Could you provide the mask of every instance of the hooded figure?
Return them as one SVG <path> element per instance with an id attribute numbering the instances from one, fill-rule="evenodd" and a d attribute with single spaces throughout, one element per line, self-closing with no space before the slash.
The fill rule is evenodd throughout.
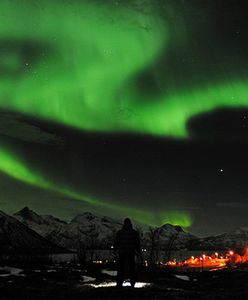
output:
<path id="1" fill-rule="evenodd" d="M 118 253 L 118 265 L 117 282 L 117 286 L 121 287 L 124 279 L 125 271 L 125 267 L 128 267 L 130 278 L 131 286 L 134 287 L 136 281 L 135 260 L 135 253 L 140 254 L 140 238 L 138 233 L 135 229 L 134 231 L 130 218 L 125 218 L 123 228 L 117 232 L 114 243 L 114 248 Z"/>

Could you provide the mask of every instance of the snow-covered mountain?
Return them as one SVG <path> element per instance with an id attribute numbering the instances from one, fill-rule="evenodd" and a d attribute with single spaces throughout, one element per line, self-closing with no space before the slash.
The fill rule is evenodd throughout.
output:
<path id="1" fill-rule="evenodd" d="M 12 253 L 17 254 L 25 253 L 36 254 L 41 253 L 39 254 L 52 253 L 58 253 L 69 252 L 47 240 L 41 236 L 36 232 L 26 226 L 15 218 L 4 213 L 4 212 L 0 211 L 0 254 L 8 254 Z"/>
<path id="2" fill-rule="evenodd" d="M 44 237 L 57 244 L 68 249 L 89 248 L 109 248 L 113 243 L 115 233 L 122 227 L 122 222 L 109 217 L 97 216 L 89 212 L 86 212 L 77 216 L 67 223 L 51 216 L 41 216 L 26 207 L 14 215 L 19 220 Z M 179 226 L 174 226 L 170 224 L 166 224 L 156 229 L 155 246 L 164 249 L 169 247 L 173 249 L 178 249 L 187 248 L 191 241 L 198 238 L 186 232 Z M 149 230 L 142 233 L 142 246 L 146 247 L 151 245 L 152 234 Z"/>
<path id="3" fill-rule="evenodd" d="M 87 212 L 79 215 L 72 219 L 71 222 L 67 223 L 59 219 L 52 216 L 43 215 L 39 215 L 26 207 L 14 214 L 14 217 L 47 239 L 60 246 L 71 249 L 77 249 L 81 247 L 89 248 L 94 247 L 110 247 L 113 243 L 114 235 L 117 230 L 120 229 L 122 224 L 118 221 L 108 217 L 100 217 Z"/>
<path id="4" fill-rule="evenodd" d="M 248 245 L 248 228 L 236 228 L 236 229 L 226 233 L 219 235 L 207 237 L 199 240 L 198 242 L 199 248 L 204 249 L 218 249 L 239 248 L 243 248 L 243 247 Z"/>
<path id="5" fill-rule="evenodd" d="M 187 248 L 192 240 L 194 240 L 198 239 L 197 237 L 189 233 L 184 231 L 180 226 L 174 226 L 170 224 L 165 224 L 159 228 L 160 242 L 161 247 L 166 247 L 170 246 L 173 250 L 174 247 L 176 249 Z"/>
<path id="6" fill-rule="evenodd" d="M 66 222 L 54 217 L 50 215 L 39 215 L 27 207 L 24 207 L 23 209 L 13 215 L 15 218 L 30 228 L 38 233 L 42 236 L 46 238 L 53 234 L 54 231 L 57 231 L 66 226 L 67 224 Z"/>
<path id="7" fill-rule="evenodd" d="M 40 215 L 31 210 L 27 206 L 20 211 L 14 214 L 14 217 L 23 224 L 54 244 L 58 245 L 67 249 L 80 249 L 101 248 L 103 249 L 110 248 L 113 243 L 115 233 L 122 227 L 122 221 L 107 217 L 99 216 L 93 214 L 89 212 L 82 213 L 75 217 L 68 223 L 52 216 L 48 215 Z M 158 248 L 162 250 L 169 249 L 188 249 L 192 250 L 203 249 L 216 249 L 239 248 L 248 245 L 248 228 L 239 228 L 230 232 L 215 236 L 203 238 L 199 238 L 183 230 L 180 226 L 176 226 L 169 224 L 164 224 L 163 226 L 146 230 L 140 230 L 140 234 L 142 242 L 142 247 L 152 248 Z M 0 226 L 0 236 L 4 236 L 1 232 L 2 228 Z"/>
<path id="8" fill-rule="evenodd" d="M 74 218 L 64 227 L 62 227 L 58 230 L 53 232 L 53 241 L 60 245 L 70 249 L 89 248 L 109 248 L 113 244 L 114 236 L 117 230 L 120 229 L 122 224 L 118 221 L 107 217 L 102 217 L 96 216 L 88 212 L 79 215 Z"/>
<path id="9" fill-rule="evenodd" d="M 76 230 L 77 227 L 79 232 L 79 233 L 86 236 L 86 237 L 90 237 L 94 234 L 98 240 L 103 243 L 107 243 L 108 245 L 109 239 L 113 240 L 115 233 L 121 228 L 122 224 L 120 221 L 104 216 L 105 217 L 96 216 L 91 213 L 87 212 L 84 213 L 77 216 L 70 222 L 68 227 L 72 230 Z"/>
<path id="10" fill-rule="evenodd" d="M 191 234 L 184 231 L 180 226 L 176 226 L 169 224 L 164 224 L 163 226 L 155 228 L 150 228 L 144 235 L 145 243 L 148 247 L 149 248 L 153 248 L 163 250 L 181 249 L 190 248 L 192 241 L 197 240 L 199 239 L 195 236 Z"/>

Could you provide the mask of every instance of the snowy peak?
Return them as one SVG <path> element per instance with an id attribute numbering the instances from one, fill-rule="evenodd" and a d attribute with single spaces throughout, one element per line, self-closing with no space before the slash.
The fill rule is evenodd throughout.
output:
<path id="1" fill-rule="evenodd" d="M 26 208 L 15 214 L 15 217 L 30 228 L 51 241 L 59 245 L 69 249 L 76 249 L 78 246 L 78 240 L 88 246 L 94 240 L 94 246 L 107 247 L 113 244 L 114 237 L 116 233 L 122 226 L 122 222 L 106 216 L 98 216 L 89 212 L 85 212 L 76 216 L 68 223 L 55 218 L 52 216 L 40 216 L 27 208 Z M 161 246 L 172 245 L 176 248 L 185 248 L 192 239 L 197 239 L 197 238 L 183 230 L 180 226 L 176 226 L 169 224 L 164 224 L 163 226 L 154 229 L 159 238 L 159 243 Z M 144 242 L 148 243 L 151 236 L 149 232 L 143 232 Z"/>
<path id="2" fill-rule="evenodd" d="M 15 213 L 15 217 L 20 218 L 24 220 L 30 221 L 40 224 L 44 221 L 43 220 L 38 214 L 31 210 L 27 207 L 22 208 L 19 212 Z"/>
<path id="3" fill-rule="evenodd" d="M 57 232 L 62 231 L 60 230 L 68 224 L 66 222 L 52 216 L 48 215 L 39 215 L 31 210 L 27 207 L 24 207 L 23 209 L 16 213 L 14 215 L 15 218 L 39 234 L 43 237 L 53 242 L 57 242 L 57 239 L 53 240 L 54 233 Z"/>
<path id="4" fill-rule="evenodd" d="M 181 249 L 190 248 L 193 242 L 194 241 L 198 239 L 198 237 L 184 231 L 180 226 L 176 225 L 169 224 L 167 223 L 158 228 L 152 229 L 146 233 L 145 234 L 148 245 L 153 239 L 153 242 L 156 241 L 156 247 L 161 247 L 165 249 L 169 248 L 172 249 Z"/>
<path id="5" fill-rule="evenodd" d="M 24 207 L 23 209 L 18 212 L 14 214 L 14 217 L 18 219 L 20 221 L 26 224 L 42 225 L 58 227 L 68 224 L 66 222 L 59 219 L 53 216 L 49 215 L 39 215 L 33 211 L 28 208 L 29 207 Z"/>
<path id="6" fill-rule="evenodd" d="M 183 229 L 178 225 L 172 225 L 167 223 L 167 224 L 162 225 L 159 229 L 161 233 L 162 232 L 165 232 L 174 234 L 185 233 Z"/>
<path id="7" fill-rule="evenodd" d="M 85 248 L 90 246 L 95 247 L 108 248 L 113 244 L 113 240 L 116 233 L 122 226 L 122 221 L 113 219 L 109 217 L 95 215 L 89 212 L 85 212 L 76 216 L 68 223 L 50 215 L 39 215 L 27 207 L 25 207 L 13 216 L 26 226 L 51 242 L 67 249 L 77 249 L 80 242 Z M 241 247 L 248 244 L 248 228 L 237 228 L 234 230 L 220 235 L 207 237 L 203 238 L 199 238 L 185 231 L 179 225 L 172 225 L 168 223 L 156 228 L 150 228 L 149 231 L 140 229 L 140 233 L 144 246 L 156 242 L 156 247 L 165 249 L 169 247 L 172 249 L 184 249 L 186 248 L 194 250 L 199 249 L 223 249 L 233 247 Z M 8 217 L 5 213 L 0 211 L 0 220 Z M 2 230 L 0 221 L 0 235 Z"/>
<path id="8" fill-rule="evenodd" d="M 8 215 L 0 211 L 0 252 L 3 253 L 48 253 L 66 252 L 66 250 L 61 248 L 47 240 L 31 229 L 20 222 L 15 218 Z"/>
<path id="9" fill-rule="evenodd" d="M 55 217 L 51 215 L 43 215 L 40 217 L 44 218 L 42 219 L 48 223 L 53 224 L 56 226 L 56 225 L 59 226 L 67 225 L 67 222 L 63 220 L 59 220 L 61 219 Z"/>
<path id="10" fill-rule="evenodd" d="M 248 229 L 246 228 L 237 228 L 233 230 L 232 231 L 217 235 L 213 236 L 209 236 L 201 239 L 199 239 L 199 248 L 208 249 L 222 249 L 233 248 L 235 249 L 242 248 L 248 245 Z"/>
<path id="11" fill-rule="evenodd" d="M 39 234 L 52 242 L 68 249 L 76 249 L 78 246 L 78 241 L 87 245 L 94 239 L 95 244 L 104 244 L 108 243 L 112 245 L 115 232 L 123 226 L 120 222 L 110 218 L 95 215 L 89 212 L 82 213 L 73 218 L 69 223 L 48 215 L 39 215 L 26 207 L 14 215 L 18 220 Z"/>
<path id="12" fill-rule="evenodd" d="M 243 227 L 237 228 L 236 228 L 232 231 L 226 234 L 241 235 L 247 235 L 248 237 L 248 228 L 244 227 L 242 228 Z"/>
<path id="13" fill-rule="evenodd" d="M 71 220 L 71 223 L 77 223 L 82 224 L 92 222 L 93 220 L 100 219 L 92 214 L 93 213 L 88 212 L 84 212 L 86 213 L 80 214 L 78 215 Z"/>
<path id="14" fill-rule="evenodd" d="M 121 224 L 121 222 L 105 216 L 104 217 L 100 216 L 93 215 L 93 214 L 89 212 L 84 212 L 86 213 L 80 214 L 78 215 L 71 220 L 70 224 L 84 225 L 95 224 L 115 224 L 120 226 Z"/>
<path id="15" fill-rule="evenodd" d="M 120 229 L 122 225 L 119 221 L 106 217 L 97 216 L 88 212 L 83 213 L 77 216 L 68 224 L 67 229 L 67 233 L 73 235 L 79 235 L 82 240 L 86 240 L 90 236 L 95 236 L 99 244 L 106 244 L 107 241 L 112 245 L 115 232 Z"/>

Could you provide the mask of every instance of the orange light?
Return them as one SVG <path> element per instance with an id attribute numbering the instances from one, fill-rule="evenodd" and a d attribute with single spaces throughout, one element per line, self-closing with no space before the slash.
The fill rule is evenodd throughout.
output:
<path id="1" fill-rule="evenodd" d="M 173 260 L 168 262 L 163 265 L 165 265 L 173 267 L 178 267 L 183 266 L 187 268 L 202 268 L 204 263 L 204 268 L 209 269 L 213 269 L 222 268 L 226 267 L 228 263 L 236 264 L 243 263 L 248 263 L 248 246 L 244 248 L 244 253 L 242 256 L 236 253 L 232 250 L 229 250 L 225 257 L 220 255 L 218 252 L 216 252 L 210 256 L 203 254 L 201 256 L 197 257 L 192 256 L 189 258 L 185 260 L 176 262 L 176 260 Z"/>

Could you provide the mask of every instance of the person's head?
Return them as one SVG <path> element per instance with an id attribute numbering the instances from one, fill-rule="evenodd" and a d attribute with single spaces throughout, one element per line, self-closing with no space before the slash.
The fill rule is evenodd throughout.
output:
<path id="1" fill-rule="evenodd" d="M 133 228 L 132 223 L 130 219 L 131 218 L 125 218 L 124 221 L 123 228 L 126 229 L 132 229 Z"/>

